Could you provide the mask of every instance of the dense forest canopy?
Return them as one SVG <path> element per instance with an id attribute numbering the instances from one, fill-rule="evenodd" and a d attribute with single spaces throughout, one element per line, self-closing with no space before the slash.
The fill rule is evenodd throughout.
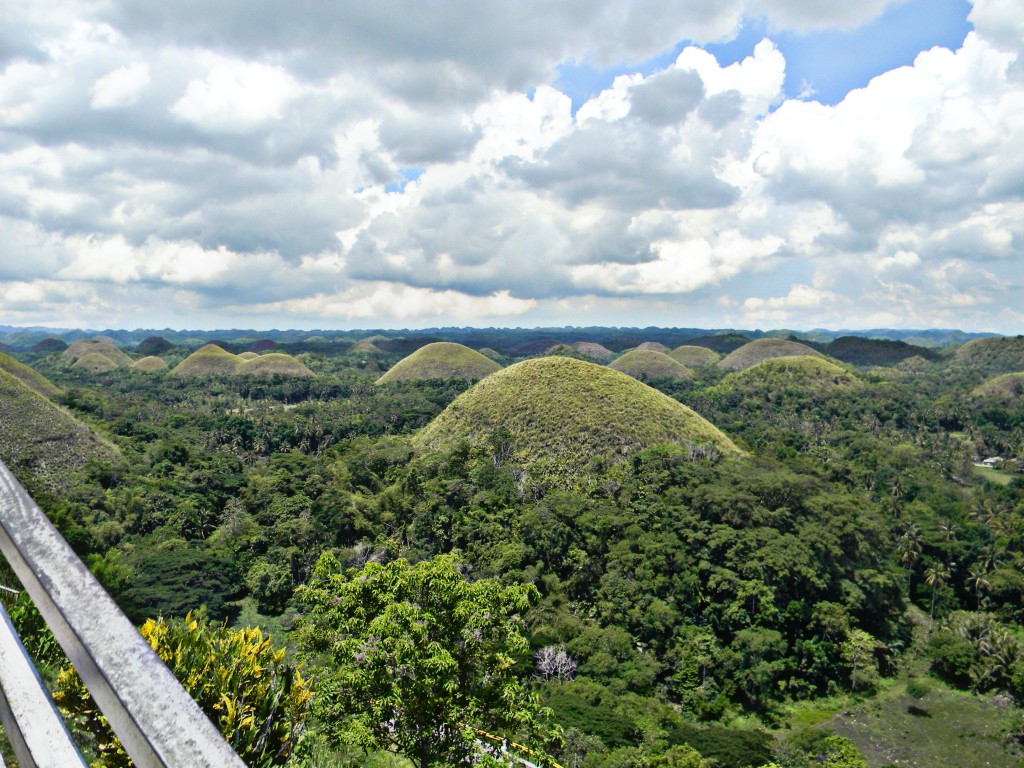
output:
<path id="1" fill-rule="evenodd" d="M 304 733 L 282 735 L 290 765 L 380 765 L 390 749 L 421 765 L 487 760 L 489 727 L 564 766 L 887 764 L 886 752 L 858 754 L 871 739 L 853 728 L 802 729 L 860 702 L 912 697 L 920 708 L 958 690 L 1013 700 L 1024 693 L 1021 623 L 1024 619 L 1024 413 L 1016 339 L 926 346 L 840 334 L 713 334 L 697 329 L 435 329 L 428 333 L 226 332 L 187 335 L 138 331 L 98 341 L 84 335 L 7 331 L 8 356 L 0 356 L 1 457 L 15 472 L 132 620 L 179 619 L 202 607 L 214 627 L 259 626 L 299 657 L 314 695 Z M 433 567 L 429 589 L 408 604 L 424 611 L 431 601 L 469 611 L 464 638 L 440 632 L 430 654 L 407 664 L 450 664 L 466 680 L 500 680 L 515 711 L 499 712 L 486 696 L 452 705 L 443 757 L 432 757 L 412 724 L 404 741 L 370 721 L 405 723 L 417 686 L 367 687 L 369 663 L 345 666 L 358 653 L 387 669 L 391 658 L 358 636 L 354 617 L 330 611 L 367 580 L 391 573 L 385 594 L 397 605 L 398 583 Z M 596 360 L 666 358 L 656 345 L 685 352 L 687 376 L 654 366 L 626 377 Z M 995 726 L 1005 760 L 1012 761 L 1019 712 L 1009 703 Z M 488 654 L 458 656 L 481 641 L 473 632 L 501 630 Z M 66 436 L 45 451 L 29 439 L 43 427 Z M 387 620 L 388 632 L 408 620 L 434 638 L 412 608 Z M 472 605 L 508 624 L 473 624 Z M 432 377 L 382 376 L 417 366 Z M 87 355 L 101 355 L 110 365 L 78 366 Z M 377 709 L 358 710 L 352 692 Z"/>

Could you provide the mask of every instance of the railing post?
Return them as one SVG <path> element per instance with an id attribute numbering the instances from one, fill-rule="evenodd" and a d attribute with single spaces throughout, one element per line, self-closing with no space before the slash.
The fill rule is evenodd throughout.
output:
<path id="1" fill-rule="evenodd" d="M 0 549 L 69 658 L 137 768 L 244 768 L 244 763 L 76 555 L 4 464 L 0 461 Z"/>
<path id="2" fill-rule="evenodd" d="M 86 768 L 86 764 L 70 735 L 34 665 L 19 638 L 5 609 L 0 604 L 0 720 L 22 768 Z"/>

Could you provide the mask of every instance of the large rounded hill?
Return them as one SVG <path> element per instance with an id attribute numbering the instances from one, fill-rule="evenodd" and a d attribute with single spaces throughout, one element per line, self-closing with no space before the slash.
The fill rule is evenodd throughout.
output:
<path id="1" fill-rule="evenodd" d="M 976 339 L 966 343 L 955 352 L 954 357 L 955 363 L 989 374 L 1020 372 L 1024 372 L 1024 336 L 1002 338 L 986 338 Z"/>
<path id="2" fill-rule="evenodd" d="M 51 391 L 57 389 L 43 379 L 44 385 L 30 377 L 27 381 L 0 368 L 0 458 L 23 483 L 58 491 L 67 486 L 90 460 L 116 461 L 120 455 L 116 447 L 65 410 L 52 402 L 38 390 Z"/>
<path id="3" fill-rule="evenodd" d="M 609 364 L 609 368 L 643 381 L 666 379 L 676 380 L 689 378 L 693 376 L 692 371 L 665 353 L 648 348 L 636 348 L 627 352 Z"/>
<path id="4" fill-rule="evenodd" d="M 202 378 L 216 376 L 257 376 L 270 377 L 276 375 L 287 377 L 313 377 L 313 373 L 297 359 L 287 354 L 277 353 L 242 357 L 231 353 L 214 344 L 207 344 L 183 360 L 171 371 L 171 375 L 190 378 Z"/>
<path id="5" fill-rule="evenodd" d="M 978 403 L 989 405 L 996 405 L 1017 407 L 1024 406 L 1024 372 L 1001 375 L 988 380 L 973 390 L 972 399 Z"/>
<path id="6" fill-rule="evenodd" d="M 400 361 L 376 381 L 381 384 L 407 380 L 452 379 L 457 378 L 479 380 L 501 369 L 500 365 L 479 352 L 458 343 L 446 342 L 436 342 L 425 345 Z"/>
<path id="7" fill-rule="evenodd" d="M 843 367 L 822 357 L 804 355 L 768 359 L 756 365 L 726 377 L 716 388 L 721 391 L 741 391 L 771 400 L 788 394 L 811 395 L 827 394 L 838 389 L 862 387 L 862 381 Z"/>
<path id="8" fill-rule="evenodd" d="M 464 442 L 500 451 L 511 464 L 524 470 L 532 482 L 563 487 L 585 483 L 603 467 L 623 463 L 632 455 L 653 445 L 672 444 L 693 448 L 698 455 L 742 455 L 738 448 L 721 431 L 686 406 L 631 377 L 599 365 L 566 357 L 556 356 L 526 360 L 491 375 L 460 396 L 414 438 L 418 449 L 427 452 L 448 450 Z"/>
<path id="9" fill-rule="evenodd" d="M 766 338 L 752 341 L 733 351 L 717 364 L 721 368 L 730 371 L 742 371 L 769 359 L 777 358 L 809 355 L 823 357 L 819 352 L 804 344 L 786 339 Z"/>
<path id="10" fill-rule="evenodd" d="M 713 350 L 706 347 L 691 345 L 680 345 L 667 354 L 681 364 L 690 368 L 710 366 L 715 364 L 721 359 L 721 355 Z"/>

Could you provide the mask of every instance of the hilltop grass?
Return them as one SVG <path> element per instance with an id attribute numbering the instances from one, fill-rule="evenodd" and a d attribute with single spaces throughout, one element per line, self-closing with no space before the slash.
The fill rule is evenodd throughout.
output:
<path id="1" fill-rule="evenodd" d="M 80 357 L 72 364 L 71 369 L 95 374 L 107 372 L 118 369 L 119 365 L 106 355 L 96 352 L 88 352 Z"/>
<path id="2" fill-rule="evenodd" d="M 571 345 L 580 353 L 589 358 L 600 361 L 608 361 L 615 357 L 615 353 L 601 344 L 594 342 L 588 342 L 580 341 Z"/>
<path id="3" fill-rule="evenodd" d="M 8 356 L 0 353 L 0 369 L 16 378 L 35 392 L 46 398 L 54 398 L 61 395 L 62 391 L 43 376 L 31 368 Z"/>
<path id="4" fill-rule="evenodd" d="M 622 373 L 591 363 L 558 356 L 527 360 L 491 375 L 463 394 L 414 438 L 414 445 L 422 452 L 446 451 L 462 442 L 485 446 L 498 440 L 512 463 L 521 467 L 533 480 L 564 487 L 586 482 L 599 482 L 603 469 L 626 462 L 633 454 L 655 445 L 674 444 L 685 447 L 706 446 L 726 456 L 739 456 L 742 452 L 718 429 L 684 405 Z"/>
<path id="5" fill-rule="evenodd" d="M 111 343 L 86 340 L 80 340 L 73 343 L 61 353 L 62 357 L 70 361 L 79 359 L 89 354 L 95 354 L 104 356 L 114 363 L 114 367 L 130 366 L 133 361 L 128 355 Z"/>
<path id="6" fill-rule="evenodd" d="M 971 394 L 973 399 L 1003 404 L 1020 403 L 1024 400 L 1024 373 L 1017 372 L 1000 375 L 987 381 L 975 388 Z"/>
<path id="7" fill-rule="evenodd" d="M 284 353 L 273 352 L 263 355 L 258 355 L 253 358 L 241 359 L 236 370 L 237 375 L 246 376 L 261 376 L 270 377 L 275 375 L 304 378 L 310 377 L 314 375 L 306 366 L 294 357 Z"/>
<path id="8" fill-rule="evenodd" d="M 146 373 L 150 373 L 165 370 L 169 367 L 164 360 L 155 356 L 148 356 L 139 360 L 132 364 L 132 369 Z"/>
<path id="9" fill-rule="evenodd" d="M 740 389 L 749 392 L 779 393 L 792 389 L 807 393 L 826 393 L 837 387 L 853 387 L 862 386 L 862 381 L 842 367 L 821 357 L 809 356 L 771 358 L 727 376 L 716 388 L 721 391 L 727 392 Z"/>
<path id="10" fill-rule="evenodd" d="M 987 374 L 1020 372 L 1024 371 L 1024 337 L 1018 336 L 1010 338 L 986 338 L 976 339 L 966 343 L 955 352 L 953 358 L 954 363 Z"/>
<path id="11" fill-rule="evenodd" d="M 784 357 L 809 355 L 823 357 L 820 353 L 808 346 L 801 343 L 784 339 L 766 338 L 750 342 L 732 352 L 718 363 L 719 368 L 730 371 L 742 371 L 768 359 Z"/>
<path id="12" fill-rule="evenodd" d="M 436 342 L 425 345 L 400 361 L 376 381 L 377 384 L 386 384 L 399 381 L 437 379 L 452 379 L 457 378 L 479 380 L 501 369 L 500 365 L 479 352 L 460 344 L 448 342 Z"/>
<path id="13" fill-rule="evenodd" d="M 692 368 L 715 365 L 722 357 L 716 352 L 706 347 L 690 345 L 681 345 L 668 353 L 668 356 L 685 366 Z"/>
<path id="14" fill-rule="evenodd" d="M 23 483 L 30 480 L 50 490 L 57 491 L 74 482 L 73 475 L 80 472 L 90 460 L 115 461 L 121 455 L 114 445 L 64 410 L 7 372 L 0 370 L 0 457 Z"/>
<path id="15" fill-rule="evenodd" d="M 171 376 L 201 378 L 215 376 L 269 376 L 278 375 L 292 377 L 310 377 L 314 375 L 308 368 L 295 358 L 283 353 L 271 353 L 250 358 L 232 354 L 214 344 L 207 344 L 187 357 L 171 371 Z"/>
<path id="16" fill-rule="evenodd" d="M 627 352 L 612 362 L 608 367 L 642 381 L 665 379 L 679 380 L 693 377 L 693 372 L 688 368 L 662 352 L 647 348 L 636 348 Z"/>

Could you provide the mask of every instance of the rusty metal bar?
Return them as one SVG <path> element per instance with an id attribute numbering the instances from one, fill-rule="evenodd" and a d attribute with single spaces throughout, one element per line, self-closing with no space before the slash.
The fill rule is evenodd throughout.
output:
<path id="1" fill-rule="evenodd" d="M 90 691 L 137 768 L 244 768 L 244 763 L 93 576 L 2 462 L 0 462 L 0 549 Z"/>

